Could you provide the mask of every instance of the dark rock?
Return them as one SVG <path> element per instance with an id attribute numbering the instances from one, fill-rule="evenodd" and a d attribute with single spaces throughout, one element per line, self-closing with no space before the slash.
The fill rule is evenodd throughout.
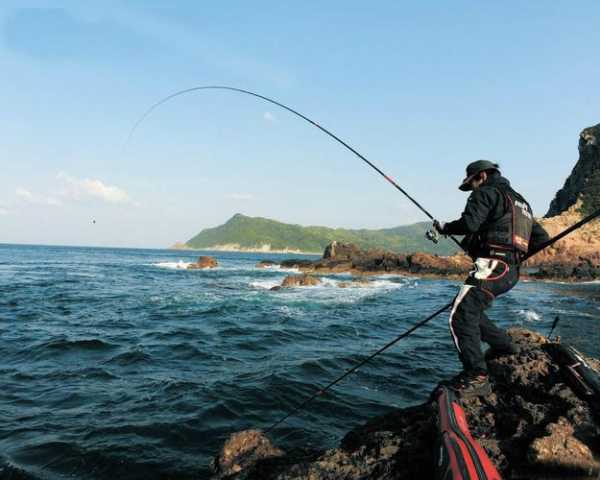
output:
<path id="1" fill-rule="evenodd" d="M 302 259 L 289 259 L 287 260 L 283 260 L 280 264 L 281 267 L 286 268 L 299 268 L 312 267 L 312 266 L 314 262 L 310 260 Z"/>
<path id="2" fill-rule="evenodd" d="M 590 185 L 590 180 L 596 177 L 600 172 L 600 124 L 595 126 L 584 129 L 580 134 L 578 147 L 579 151 L 579 158 L 571 173 L 565 182 L 564 186 L 558 191 L 547 212 L 545 217 L 552 217 L 558 215 L 567 210 L 576 203 L 582 193 L 589 196 L 598 196 L 597 185 Z M 590 187 L 595 187 L 591 192 Z M 587 200 L 584 198 L 584 205 Z M 600 207 L 598 204 L 596 208 Z"/>

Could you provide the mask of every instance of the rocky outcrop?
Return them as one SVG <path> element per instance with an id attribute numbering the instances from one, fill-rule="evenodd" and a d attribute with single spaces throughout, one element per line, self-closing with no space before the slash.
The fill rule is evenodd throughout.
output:
<path id="1" fill-rule="evenodd" d="M 361 250 L 357 246 L 353 244 L 349 244 L 339 243 L 337 241 L 333 241 L 325 248 L 322 259 L 327 260 L 334 260 L 339 261 L 346 260 L 350 260 L 354 257 L 361 254 Z"/>
<path id="2" fill-rule="evenodd" d="M 218 266 L 218 262 L 214 257 L 208 256 L 200 256 L 195 264 L 193 263 L 187 266 L 188 269 L 201 269 L 214 268 Z"/>
<path id="3" fill-rule="evenodd" d="M 578 478 L 596 478 L 600 471 L 600 427 L 589 405 L 578 398 L 566 384 L 561 369 L 553 362 L 549 352 L 554 346 L 540 335 L 522 329 L 511 329 L 509 333 L 520 347 L 519 354 L 487 359 L 494 392 L 490 396 L 461 401 L 471 432 L 490 457 L 504 478 L 564 478 L 574 476 Z M 384 416 L 373 418 L 348 433 L 337 448 L 326 451 L 315 450 L 284 452 L 269 449 L 266 457 L 244 451 L 241 463 L 229 458 L 227 465 L 243 465 L 242 470 L 228 469 L 230 480 L 293 480 L 430 479 L 434 476 L 434 448 L 437 435 L 437 409 L 434 402 L 429 401 L 420 405 L 396 410 Z M 268 439 L 255 431 L 250 431 L 248 445 L 264 445 L 256 437 Z M 217 460 L 217 466 L 224 453 L 234 450 L 228 441 Z M 241 431 L 241 437 L 233 437 L 235 445 L 247 434 Z M 216 479 L 222 479 L 223 469 L 217 471 Z M 591 364 L 597 368 L 598 363 L 590 359 Z"/>
<path id="4" fill-rule="evenodd" d="M 460 254 L 444 257 L 426 253 L 416 253 L 408 255 L 398 254 L 380 249 L 362 250 L 355 245 L 340 243 L 335 241 L 326 247 L 323 257 L 316 261 L 291 259 L 282 262 L 280 266 L 288 268 L 297 268 L 305 272 L 325 274 L 332 273 L 350 272 L 357 275 L 387 273 L 428 275 L 457 277 L 462 276 L 469 271 L 471 264 L 470 259 L 464 255 Z"/>
<path id="5" fill-rule="evenodd" d="M 561 214 L 573 206 L 578 200 L 582 200 L 582 207 L 590 213 L 594 209 L 600 208 L 600 123 L 598 125 L 584 129 L 581 133 L 579 139 L 579 158 L 571 173 L 565 182 L 564 186 L 559 190 L 551 203 L 548 211 L 545 216 L 552 217 Z"/>
<path id="6" fill-rule="evenodd" d="M 321 280 L 311 275 L 302 274 L 300 275 L 291 275 L 286 277 L 283 281 L 281 286 L 284 288 L 304 286 L 315 286 L 320 284 Z"/>

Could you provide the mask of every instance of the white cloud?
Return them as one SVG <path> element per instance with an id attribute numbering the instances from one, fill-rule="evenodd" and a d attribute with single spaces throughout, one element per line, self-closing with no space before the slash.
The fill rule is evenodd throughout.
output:
<path id="1" fill-rule="evenodd" d="M 254 195 L 253 194 L 241 193 L 232 193 L 228 195 L 228 198 L 235 200 L 250 200 L 254 199 Z"/>
<path id="2" fill-rule="evenodd" d="M 86 197 L 91 197 L 99 199 L 108 203 L 119 204 L 134 204 L 125 190 L 114 186 L 107 185 L 99 179 L 81 179 L 73 177 L 61 171 L 56 178 L 64 183 L 64 188 L 59 194 L 65 198 L 78 199 Z"/>
<path id="3" fill-rule="evenodd" d="M 9 212 L 6 208 L 2 207 L 0 207 L 0 216 L 5 216 L 9 214 Z"/>
<path id="4" fill-rule="evenodd" d="M 21 187 L 18 187 L 15 192 L 17 196 L 25 200 L 33 203 L 34 197 L 32 193 L 26 189 Z"/>
<path id="5" fill-rule="evenodd" d="M 270 123 L 272 123 L 276 121 L 276 117 L 270 112 L 268 111 L 263 114 L 263 116 L 264 120 Z"/>
<path id="6" fill-rule="evenodd" d="M 37 205 L 58 206 L 62 205 L 61 201 L 53 197 L 46 196 L 33 194 L 31 191 L 22 187 L 18 187 L 14 193 L 22 200 L 28 203 Z"/>

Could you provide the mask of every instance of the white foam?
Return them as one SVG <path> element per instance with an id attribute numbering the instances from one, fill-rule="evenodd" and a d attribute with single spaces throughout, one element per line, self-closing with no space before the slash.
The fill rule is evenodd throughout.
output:
<path id="1" fill-rule="evenodd" d="M 276 286 L 280 286 L 283 279 L 279 280 L 274 280 L 270 279 L 272 280 L 263 280 L 250 282 L 250 287 L 261 289 L 265 289 L 269 290 L 274 287 Z"/>
<path id="2" fill-rule="evenodd" d="M 362 283 L 358 282 L 350 283 L 349 279 L 341 280 L 328 277 L 322 277 L 320 285 L 303 287 L 285 288 L 279 291 L 275 298 L 289 306 L 293 305 L 297 302 L 303 303 L 307 301 L 319 304 L 351 304 L 359 302 L 366 298 L 380 296 L 412 284 L 406 281 L 401 282 L 386 280 L 378 280 Z M 250 286 L 257 288 L 266 289 L 281 285 L 283 278 L 278 279 L 264 280 L 250 282 Z M 349 283 L 346 288 L 339 287 L 341 283 Z"/>
<path id="3" fill-rule="evenodd" d="M 280 266 L 282 265 L 275 264 L 273 265 L 267 265 L 260 267 L 254 267 L 254 269 L 261 270 L 273 271 L 282 272 L 296 273 L 300 273 L 299 269 L 294 267 L 286 268 Z"/>
<path id="4" fill-rule="evenodd" d="M 526 310 L 522 309 L 517 312 L 518 315 L 524 317 L 525 321 L 532 322 L 536 322 L 541 320 L 542 319 L 541 315 L 536 312 L 533 310 Z"/>
<path id="5" fill-rule="evenodd" d="M 150 264 L 153 266 L 170 269 L 188 269 L 186 268 L 194 262 L 184 262 L 180 260 L 177 262 L 161 262 Z"/>
<path id="6" fill-rule="evenodd" d="M 385 279 L 371 280 L 364 282 L 350 279 L 346 280 L 339 280 L 328 278 L 323 278 L 321 286 L 328 287 L 373 290 L 387 290 L 400 288 L 406 285 L 404 282 L 397 282 Z"/>

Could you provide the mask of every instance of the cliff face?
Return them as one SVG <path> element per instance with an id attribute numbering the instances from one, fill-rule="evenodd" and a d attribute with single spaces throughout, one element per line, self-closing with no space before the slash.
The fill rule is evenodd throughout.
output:
<path id="1" fill-rule="evenodd" d="M 600 208 L 600 124 L 582 130 L 579 140 L 579 158 L 570 175 L 551 203 L 547 215 L 539 221 L 552 237 L 578 221 L 585 215 L 589 214 Z M 535 275 L 541 278 L 566 278 L 588 280 L 600 278 L 600 223 L 598 219 L 587 224 L 534 257 L 526 263 L 528 267 L 534 267 L 538 269 Z"/>
<path id="2" fill-rule="evenodd" d="M 594 210 L 600 208 L 600 123 L 598 125 L 584 129 L 580 134 L 579 143 L 579 158 L 571 173 L 565 182 L 563 188 L 559 190 L 550 205 L 545 217 L 552 217 L 561 214 L 574 205 L 581 198 L 581 209 L 583 213 L 590 213 Z"/>

